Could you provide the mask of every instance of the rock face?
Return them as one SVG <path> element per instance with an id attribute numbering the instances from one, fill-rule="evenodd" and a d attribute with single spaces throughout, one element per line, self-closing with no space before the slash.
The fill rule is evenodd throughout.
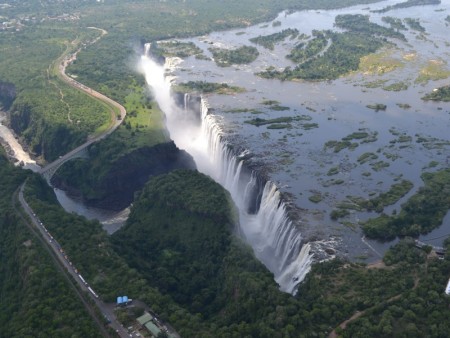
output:
<path id="1" fill-rule="evenodd" d="M 129 206 L 133 201 L 136 192 L 140 190 L 149 179 L 154 176 L 164 174 L 176 169 L 196 169 L 195 163 L 190 155 L 184 151 L 177 148 L 173 142 L 169 142 L 156 145 L 152 147 L 142 147 L 118 159 L 104 176 L 94 183 L 94 188 L 96 192 L 96 197 L 94 198 L 83 196 L 82 192 L 76 187 L 56 174 L 52 177 L 52 185 L 66 191 L 70 195 L 76 197 L 81 198 L 86 205 L 103 209 L 112 210 L 121 210 Z"/>

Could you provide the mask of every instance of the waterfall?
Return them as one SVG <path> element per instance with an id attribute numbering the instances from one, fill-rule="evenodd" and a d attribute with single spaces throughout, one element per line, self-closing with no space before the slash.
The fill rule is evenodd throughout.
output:
<path id="1" fill-rule="evenodd" d="M 190 95 L 189 93 L 185 93 L 184 96 L 184 111 L 186 115 L 188 113 L 189 105 Z"/>
<path id="2" fill-rule="evenodd" d="M 304 278 L 310 269 L 312 258 L 309 244 L 302 244 L 302 237 L 298 228 L 294 226 L 288 216 L 285 205 L 275 184 L 270 181 L 264 182 L 264 187 L 259 187 L 257 173 L 244 170 L 244 162 L 242 158 L 245 154 L 236 154 L 225 140 L 220 116 L 209 114 L 207 101 L 202 97 L 200 104 L 201 114 L 201 121 L 200 125 L 193 120 L 185 120 L 181 117 L 187 109 L 185 98 L 183 110 L 176 105 L 170 94 L 170 84 L 165 79 L 163 67 L 158 65 L 147 55 L 149 48 L 146 44 L 146 54 L 141 57 L 141 67 L 146 79 L 147 83 L 151 88 L 159 105 L 166 115 L 167 128 L 172 138 L 179 148 L 184 149 L 193 156 L 199 171 L 207 174 L 229 191 L 239 211 L 241 233 L 252 247 L 256 256 L 273 274 L 282 291 L 295 294 L 298 285 Z"/>

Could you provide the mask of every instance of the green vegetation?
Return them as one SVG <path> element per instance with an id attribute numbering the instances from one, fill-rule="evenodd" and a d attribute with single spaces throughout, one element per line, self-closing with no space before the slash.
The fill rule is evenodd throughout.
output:
<path id="1" fill-rule="evenodd" d="M 441 3 L 441 0 L 407 0 L 407 1 L 388 6 L 380 10 L 375 10 L 372 12 L 377 13 L 382 13 L 387 12 L 391 10 L 406 8 L 417 6 L 432 5 L 437 5 Z"/>
<path id="2" fill-rule="evenodd" d="M 358 70 L 366 75 L 382 75 L 389 72 L 393 71 L 399 67 L 403 67 L 403 63 L 392 56 L 394 50 L 390 49 L 383 49 L 381 52 L 374 53 L 361 57 Z M 368 88 L 375 88 L 380 87 L 388 80 L 378 79 L 378 80 L 370 82 L 365 85 Z"/>
<path id="3" fill-rule="evenodd" d="M 430 93 L 427 94 L 421 99 L 426 100 L 438 101 L 449 102 L 450 100 L 450 86 L 444 86 L 435 89 Z"/>
<path id="4" fill-rule="evenodd" d="M 383 87 L 383 90 L 390 91 L 399 91 L 406 90 L 408 89 L 408 85 L 404 82 L 396 82 L 389 85 Z"/>
<path id="5" fill-rule="evenodd" d="M 371 163 L 371 169 L 377 172 L 381 170 L 390 166 L 391 165 L 387 162 L 383 161 L 379 161 L 377 162 Z"/>
<path id="6" fill-rule="evenodd" d="M 259 126 L 268 125 L 267 128 L 270 129 L 283 129 L 292 127 L 291 123 L 296 122 L 300 122 L 299 127 L 305 130 L 309 130 L 311 129 L 318 128 L 318 123 L 306 123 L 301 121 L 310 121 L 311 117 L 307 115 L 297 115 L 293 117 L 281 117 L 270 119 L 258 118 L 250 119 L 243 122 L 246 123 L 259 127 Z M 270 109 L 277 110 L 285 110 L 284 108 L 290 109 L 287 107 L 283 107 L 276 104 L 270 106 Z"/>
<path id="7" fill-rule="evenodd" d="M 286 57 L 296 63 L 302 63 L 324 51 L 325 47 L 327 47 L 329 38 L 325 32 L 313 31 L 313 39 L 305 43 L 301 43 L 294 47 L 291 51 Z"/>
<path id="8" fill-rule="evenodd" d="M 27 185 L 26 198 L 52 234 L 64 248 L 74 264 L 104 300 L 114 302 L 116 294 L 127 294 L 132 298 L 144 301 L 163 319 L 168 321 L 184 337 L 227 337 L 231 334 L 238 336 L 250 334 L 260 337 L 276 337 L 278 333 L 287 335 L 302 332 L 310 337 L 321 332 L 326 335 L 358 311 L 362 312 L 360 318 L 352 320 L 341 334 L 347 336 L 357 329 L 378 331 L 379 327 L 371 323 L 394 305 L 403 306 L 407 309 L 430 299 L 439 300 L 430 303 L 427 308 L 448 316 L 450 302 L 441 291 L 448 278 L 449 260 L 424 260 L 424 253 L 408 242 L 402 242 L 386 254 L 385 262 L 391 267 L 377 269 L 335 260 L 315 265 L 301 285 L 297 296 L 293 297 L 278 291 L 270 273 L 253 256 L 249 248 L 233 237 L 234 212 L 226 192 L 206 176 L 193 172 L 180 171 L 151 180 L 135 203 L 128 224 L 112 237 L 113 244 L 97 222 L 88 221 L 78 216 L 66 214 L 58 205 L 52 192 L 43 181 L 34 176 Z M 418 326 L 419 332 L 447 330 L 448 323 L 439 317 L 428 317 L 427 326 Z M 415 318 L 406 317 L 395 321 L 395 330 L 405 330 L 413 321 L 419 325 Z M 167 293 L 163 295 L 154 286 L 160 283 Z M 4 173 L 4 179 L 11 179 L 12 175 Z M 424 292 L 414 294 L 416 287 Z M 393 320 L 398 312 L 393 312 Z"/>
<path id="9" fill-rule="evenodd" d="M 265 36 L 260 36 L 253 38 L 252 37 L 249 41 L 262 46 L 268 49 L 273 50 L 276 43 L 280 42 L 284 40 L 289 37 L 291 38 L 289 39 L 294 39 L 299 35 L 299 31 L 297 29 L 293 29 L 289 28 L 290 29 L 285 29 L 280 32 Z"/>
<path id="10" fill-rule="evenodd" d="M 411 108 L 411 105 L 410 105 L 406 103 L 397 103 L 396 105 L 401 108 L 403 109 L 407 109 Z"/>
<path id="11" fill-rule="evenodd" d="M 358 157 L 357 161 L 359 162 L 357 163 L 363 164 L 369 161 L 378 159 L 378 155 L 377 155 L 374 153 L 370 152 L 366 152 Z"/>
<path id="12" fill-rule="evenodd" d="M 34 337 L 38 331 L 41 336 L 54 337 L 77 336 L 82 337 L 98 337 L 100 333 L 92 320 L 62 274 L 55 266 L 47 251 L 42 247 L 42 243 L 26 226 L 13 208 L 11 203 L 14 192 L 30 173 L 17 168 L 8 162 L 2 148 L 0 146 L 0 184 L 2 191 L 0 198 L 0 250 L 1 254 L 0 275 L 0 324 L 1 336 L 8 337 Z"/>
<path id="13" fill-rule="evenodd" d="M 173 90 L 180 92 L 192 92 L 209 93 L 213 93 L 227 95 L 232 95 L 232 94 L 245 92 L 245 88 L 235 86 L 231 86 L 225 83 L 214 83 L 203 81 L 190 81 L 186 83 L 181 83 L 176 86 Z"/>
<path id="14" fill-rule="evenodd" d="M 383 18 L 382 16 L 382 21 L 389 24 L 391 27 L 392 28 L 398 30 L 407 30 L 406 26 L 403 23 L 401 19 L 388 16 L 384 16 Z"/>
<path id="15" fill-rule="evenodd" d="M 337 33 L 329 31 L 325 32 L 316 32 L 316 37 L 305 46 L 299 44 L 290 55 L 301 63 L 294 68 L 288 67 L 282 71 L 278 71 L 273 66 L 258 74 L 262 77 L 267 78 L 277 78 L 281 80 L 292 80 L 296 79 L 317 80 L 335 79 L 342 75 L 359 68 L 360 59 L 364 56 L 373 53 L 386 44 L 385 38 L 396 38 L 401 40 L 405 40 L 404 35 L 391 28 L 387 28 L 376 24 L 369 21 L 369 17 L 361 15 L 338 15 L 335 20 L 336 26 L 348 31 L 341 33 Z M 322 53 L 318 52 L 324 49 L 328 39 L 331 39 L 331 45 Z M 316 57 L 312 56 L 319 53 Z"/>
<path id="16" fill-rule="evenodd" d="M 308 197 L 309 200 L 314 203 L 318 203 L 322 201 L 323 199 L 322 193 L 318 192 Z"/>
<path id="17" fill-rule="evenodd" d="M 259 127 L 260 126 L 269 124 L 280 123 L 287 123 L 293 121 L 293 118 L 291 117 L 278 117 L 280 118 L 266 119 L 260 118 L 256 118 L 249 120 L 243 121 L 246 123 L 254 125 Z"/>
<path id="18" fill-rule="evenodd" d="M 2 22 L 6 22 L 8 27 L 0 32 L 0 82 L 14 85 L 15 95 L 4 98 L 0 95 L 4 108 L 14 103 L 14 128 L 35 153 L 50 161 L 85 141 L 87 136 L 101 129 L 110 122 L 109 112 L 103 105 L 70 87 L 59 79 L 55 73 L 56 60 L 64 53 L 73 53 L 79 45 L 86 44 L 77 56 L 77 60 L 66 71 L 80 82 L 122 103 L 137 80 L 139 86 L 145 85 L 142 78 L 137 78 L 135 72 L 136 50 L 144 41 L 139 37 L 145 37 L 145 42 L 180 37 L 200 35 L 210 31 L 247 25 L 272 19 L 285 8 L 295 9 L 333 8 L 361 3 L 361 0 L 349 0 L 338 3 L 289 0 L 282 3 L 265 0 L 256 4 L 255 0 L 241 2 L 225 3 L 218 1 L 193 0 L 187 3 L 151 1 L 113 0 L 108 1 L 46 1 L 43 7 L 40 2 L 24 1 L 14 2 L 8 8 L 9 0 L 2 9 Z M 109 31 L 100 40 L 95 41 L 101 34 L 99 30 L 85 27 L 101 27 Z M 186 53 L 185 47 L 190 51 L 192 46 L 177 46 Z M 368 4 L 375 0 L 363 0 Z"/>
<path id="19" fill-rule="evenodd" d="M 330 214 L 330 218 L 333 220 L 339 220 L 337 219 L 342 218 L 347 216 L 351 213 L 346 209 L 333 209 Z"/>
<path id="20" fill-rule="evenodd" d="M 355 142 L 353 143 L 349 141 L 342 141 L 330 140 L 332 141 L 327 141 L 324 146 L 326 148 L 333 148 L 335 153 L 337 153 L 344 149 L 348 148 L 350 150 L 354 150 L 357 146 L 358 148 L 359 144 Z"/>
<path id="21" fill-rule="evenodd" d="M 425 28 L 420 24 L 420 20 L 418 19 L 409 18 L 405 18 L 404 20 L 407 25 L 412 29 L 421 32 L 425 32 Z"/>
<path id="22" fill-rule="evenodd" d="M 403 205 L 400 213 L 395 216 L 382 215 L 377 218 L 371 219 L 363 225 L 363 229 L 368 237 L 382 239 L 390 239 L 399 236 L 416 236 L 428 232 L 442 224 L 442 219 L 450 208 L 449 189 L 450 191 L 450 169 L 446 169 L 432 173 L 423 173 L 421 177 L 425 185 Z"/>
<path id="23" fill-rule="evenodd" d="M 333 167 L 329 169 L 327 173 L 327 176 L 331 176 L 335 175 L 339 173 L 339 167 Z"/>
<path id="24" fill-rule="evenodd" d="M 125 120 L 115 132 L 104 139 L 87 148 L 88 158 L 77 159 L 64 163 L 52 179 L 55 184 L 75 191 L 77 195 L 82 195 L 86 202 L 98 206 L 115 209 L 122 209 L 132 202 L 134 192 L 140 188 L 151 174 L 159 174 L 171 169 L 170 160 L 181 160 L 181 155 L 176 147 L 168 142 L 168 138 L 164 128 L 164 115 L 143 89 L 135 86 L 125 98 L 125 106 L 128 112 Z M 155 166 L 158 161 L 162 162 Z M 175 167 L 182 165 L 178 163 Z"/>
<path id="25" fill-rule="evenodd" d="M 275 105 L 279 105 L 280 102 L 276 100 L 265 100 L 261 102 L 264 105 L 269 105 L 267 106 Z"/>
<path id="26" fill-rule="evenodd" d="M 227 67 L 236 64 L 248 64 L 256 60 L 259 55 L 258 51 L 255 47 L 249 46 L 243 46 L 236 49 L 228 50 L 230 49 L 213 48 L 209 48 L 217 65 L 223 67 Z"/>
<path id="27" fill-rule="evenodd" d="M 368 143 L 376 141 L 377 139 L 378 132 L 370 132 L 364 129 L 360 129 L 358 132 L 354 132 L 342 138 L 341 141 L 333 140 L 327 141 L 324 146 L 326 148 L 333 148 L 336 153 L 344 149 L 348 148 L 349 150 L 353 150 L 360 145 L 356 142 L 350 142 L 353 140 L 361 140 L 360 143 Z"/>
<path id="28" fill-rule="evenodd" d="M 24 140 L 35 154 L 43 157 L 47 160 L 52 160 L 85 141 L 86 137 L 94 132 L 103 125 L 109 123 L 110 117 L 108 109 L 102 104 L 68 85 L 60 79 L 57 70 L 60 56 L 74 51 L 81 42 L 87 43 L 99 35 L 99 32 L 91 29 L 78 29 L 70 31 L 56 23 L 43 23 L 37 30 L 25 29 L 19 32 L 0 34 L 0 44 L 3 48 L 0 57 L 0 80 L 14 84 L 16 95 L 14 101 L 6 102 L 6 106 L 10 106 L 10 125 Z"/>
<path id="29" fill-rule="evenodd" d="M 387 106 L 384 104 L 378 103 L 376 104 L 372 104 L 366 105 L 366 107 L 374 110 L 377 111 L 384 110 L 382 111 L 386 110 Z"/>
<path id="30" fill-rule="evenodd" d="M 399 183 L 393 184 L 387 192 L 379 194 L 377 197 L 365 200 L 358 201 L 358 205 L 366 210 L 371 211 L 382 212 L 384 207 L 395 204 L 413 188 L 413 183 L 407 180 L 403 180 Z"/>
<path id="31" fill-rule="evenodd" d="M 184 42 L 173 40 L 167 41 L 161 41 L 157 43 L 152 43 L 152 51 L 156 55 L 161 55 L 165 57 L 176 57 L 185 58 L 191 56 L 200 57 L 204 56 L 203 51 L 192 42 Z M 157 46 L 153 46 L 155 44 Z"/>
<path id="32" fill-rule="evenodd" d="M 255 109 L 245 108 L 235 108 L 233 109 L 226 110 L 223 112 L 230 113 L 245 113 L 258 114 L 262 114 L 263 112 L 259 110 Z"/>
<path id="33" fill-rule="evenodd" d="M 281 22 L 279 21 L 273 21 L 272 24 L 273 27 L 277 27 L 281 26 Z"/>

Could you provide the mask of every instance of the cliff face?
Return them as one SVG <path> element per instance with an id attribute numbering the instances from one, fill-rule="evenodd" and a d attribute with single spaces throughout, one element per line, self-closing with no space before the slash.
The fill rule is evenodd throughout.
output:
<path id="1" fill-rule="evenodd" d="M 127 207 L 133 202 L 135 193 L 140 190 L 149 179 L 149 178 L 157 175 L 164 174 L 176 169 L 196 169 L 195 163 L 190 155 L 184 151 L 177 148 L 173 142 L 169 142 L 156 145 L 152 147 L 143 147 L 121 157 L 111 166 L 107 173 L 97 180 L 91 181 L 92 188 L 95 192 L 95 197 L 86 196 L 79 187 L 73 185 L 71 181 L 64 178 L 56 173 L 52 179 L 52 184 L 57 187 L 66 191 L 71 195 L 79 197 L 89 206 L 110 210 L 121 210 Z"/>

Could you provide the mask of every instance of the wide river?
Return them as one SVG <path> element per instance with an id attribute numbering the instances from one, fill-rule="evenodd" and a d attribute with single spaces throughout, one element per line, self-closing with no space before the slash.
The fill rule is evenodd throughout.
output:
<path id="1" fill-rule="evenodd" d="M 253 64 L 219 68 L 213 61 L 189 57 L 179 61 L 173 73 L 177 82 L 196 81 L 221 82 L 246 88 L 246 92 L 233 95 L 208 95 L 207 100 L 226 130 L 230 143 L 246 148 L 283 192 L 288 193 L 301 212 L 300 227 L 307 238 L 325 242 L 350 258 L 371 261 L 379 259 L 390 243 L 380 243 L 364 239 L 357 223 L 378 214 L 352 211 L 350 215 L 340 221 L 330 220 L 330 212 L 350 196 L 369 197 L 388 190 L 390 186 L 401 178 L 414 182 L 414 188 L 395 205 L 385 208 L 386 214 L 397 210 L 423 183 L 419 176 L 425 171 L 438 170 L 449 166 L 450 128 L 450 104 L 422 101 L 421 97 L 435 88 L 449 83 L 450 70 L 448 66 L 450 40 L 448 23 L 445 19 L 450 13 L 450 1 L 437 6 L 421 6 L 390 11 L 382 14 L 370 12 L 402 1 L 384 1 L 370 6 L 364 5 L 329 11 L 303 11 L 292 13 L 280 13 L 274 21 L 246 28 L 214 33 L 181 41 L 190 41 L 202 49 L 205 56 L 211 57 L 208 47 L 234 48 L 245 45 L 253 45 L 249 38 L 272 34 L 288 28 L 295 28 L 309 37 L 313 30 L 335 29 L 334 20 L 338 14 L 368 14 L 371 21 L 383 25 L 382 16 L 418 19 L 426 33 L 411 30 L 403 31 L 408 42 L 392 40 L 395 46 L 379 51 L 384 59 L 397 66 L 394 70 L 381 74 L 357 72 L 333 81 L 319 82 L 294 82 L 263 79 L 253 74 L 270 66 L 282 68 L 293 64 L 284 57 L 299 40 L 289 38 L 275 46 L 274 51 L 255 45 L 261 54 Z M 108 232 L 114 232 L 127 217 L 128 210 L 118 214 L 88 208 L 68 198 L 60 191 L 56 191 L 60 202 L 67 210 L 101 220 Z M 317 123 L 317 128 L 305 128 L 304 121 L 292 122 L 292 129 L 269 129 L 265 126 L 257 127 L 244 122 L 254 118 L 294 117 L 306 115 L 310 123 Z M 327 141 L 340 139 L 356 131 L 363 131 L 375 136 L 373 142 L 361 143 L 353 150 L 345 149 L 336 153 L 324 146 Z M 0 125 L 0 135 L 15 152 L 17 158 L 30 168 L 37 168 L 34 162 L 23 150 L 6 127 Z M 450 212 L 445 218 L 441 227 L 420 239 L 439 246 L 450 232 Z M 437 67 L 444 76 L 439 80 L 418 82 L 419 75 Z M 276 111 L 263 104 L 263 100 L 275 100 L 290 110 Z M 376 154 L 378 159 L 359 164 L 358 157 L 367 152 Z M 367 104 L 383 103 L 388 107 L 385 111 L 368 109 Z M 390 91 L 383 89 L 394 83 L 407 85 L 400 91 Z M 313 195 L 322 195 L 322 200 L 315 204 L 308 199 Z M 234 109 L 247 109 L 248 112 L 230 113 Z M 251 113 L 252 108 L 262 113 L 257 115 Z M 328 176 L 330 169 L 338 173 Z M 419 137 L 428 141 L 417 143 Z"/>
<path id="2" fill-rule="evenodd" d="M 175 61 L 176 66 L 172 72 L 176 82 L 199 81 L 218 82 L 245 88 L 245 92 L 231 95 L 210 94 L 205 97 L 214 113 L 223 125 L 230 143 L 248 149 L 253 156 L 253 161 L 263 164 L 264 169 L 283 192 L 288 193 L 301 211 L 301 228 L 307 238 L 323 240 L 351 258 L 373 261 L 380 257 L 389 245 L 363 239 L 357 222 L 378 215 L 374 213 L 352 211 L 349 216 L 339 221 L 330 220 L 330 212 L 343 202 L 348 202 L 347 196 L 367 198 L 385 192 L 400 179 L 406 179 L 414 183 L 414 188 L 396 204 L 385 208 L 384 213 L 392 213 L 424 184 L 419 176 L 425 171 L 435 171 L 449 166 L 450 128 L 449 104 L 425 101 L 420 98 L 435 88 L 447 84 L 450 71 L 448 66 L 450 39 L 447 17 L 450 13 L 450 1 L 436 6 L 421 6 L 378 13 L 371 12 L 401 1 L 385 1 L 371 5 L 361 5 L 338 10 L 280 13 L 273 22 L 182 40 L 192 42 L 203 51 L 204 58 L 189 57 Z M 378 52 L 383 64 L 395 65 L 392 70 L 383 73 L 355 72 L 337 80 L 318 82 L 267 80 L 254 75 L 270 66 L 281 68 L 294 65 L 284 57 L 299 40 L 288 38 L 270 50 L 249 42 L 250 38 L 272 34 L 288 28 L 296 28 L 299 32 L 311 37 L 313 30 L 335 29 L 334 20 L 338 14 L 364 14 L 370 16 L 370 21 L 386 26 L 382 20 L 383 16 L 418 19 L 425 30 L 424 34 L 410 28 L 402 32 L 408 41 L 390 40 L 394 45 Z M 236 48 L 245 45 L 256 46 L 260 54 L 257 60 L 248 65 L 234 65 L 230 67 L 218 67 L 212 59 L 209 47 Z M 282 117 L 293 117 L 305 114 L 310 123 L 318 124 L 310 129 L 305 127 L 305 121 L 291 122 L 292 127 L 285 129 L 268 129 L 266 125 L 258 127 L 244 122 L 257 117 L 267 119 Z M 360 142 L 354 150 L 346 149 L 336 153 L 325 145 L 326 141 L 338 140 L 360 130 L 373 136 L 371 142 Z M 420 238 L 439 246 L 450 231 L 450 213 L 440 228 Z M 273 110 L 262 103 L 266 100 L 277 101 L 289 110 Z M 418 77 L 437 69 L 441 79 L 432 81 Z M 368 151 L 378 158 L 360 164 L 357 159 Z M 380 103 L 387 105 L 386 110 L 375 111 L 366 106 Z M 402 83 L 402 91 L 390 91 L 387 86 Z M 323 199 L 315 204 L 308 199 L 313 195 L 320 195 Z M 427 142 L 418 142 L 419 136 Z"/>

